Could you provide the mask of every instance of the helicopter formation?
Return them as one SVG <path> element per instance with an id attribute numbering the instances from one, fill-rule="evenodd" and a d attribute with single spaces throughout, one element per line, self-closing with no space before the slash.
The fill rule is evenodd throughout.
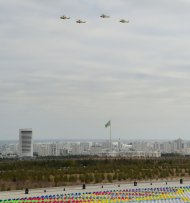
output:
<path id="1" fill-rule="evenodd" d="M 67 20 L 71 18 L 69 17 L 64 15 L 60 17 L 60 19 L 65 20 Z M 129 20 L 122 19 L 118 21 L 121 23 L 129 23 Z M 101 17 L 99 18 L 110 18 L 110 16 L 103 14 L 99 16 Z M 75 22 L 81 24 L 82 23 L 86 23 L 86 21 L 80 19 Z"/>

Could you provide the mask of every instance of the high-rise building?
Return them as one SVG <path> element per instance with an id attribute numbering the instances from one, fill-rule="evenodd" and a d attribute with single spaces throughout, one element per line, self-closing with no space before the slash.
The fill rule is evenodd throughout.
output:
<path id="1" fill-rule="evenodd" d="M 19 129 L 19 156 L 22 157 L 33 157 L 33 142 L 32 133 L 32 129 Z"/>
<path id="2" fill-rule="evenodd" d="M 52 143 L 48 145 L 49 149 L 49 155 L 52 156 L 60 156 L 59 145 L 58 143 Z"/>

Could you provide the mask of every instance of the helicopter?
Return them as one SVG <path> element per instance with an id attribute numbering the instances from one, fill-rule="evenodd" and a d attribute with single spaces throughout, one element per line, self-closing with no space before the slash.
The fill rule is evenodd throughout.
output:
<path id="1" fill-rule="evenodd" d="M 78 20 L 77 19 L 76 23 L 86 23 L 86 21 Z"/>
<path id="2" fill-rule="evenodd" d="M 65 20 L 67 19 L 69 19 L 71 18 L 64 15 L 59 18 Z"/>
<path id="3" fill-rule="evenodd" d="M 118 22 L 125 23 L 129 23 L 129 20 L 122 19 Z"/>
<path id="4" fill-rule="evenodd" d="M 109 18 L 110 16 L 103 14 L 99 17 L 104 18 Z"/>

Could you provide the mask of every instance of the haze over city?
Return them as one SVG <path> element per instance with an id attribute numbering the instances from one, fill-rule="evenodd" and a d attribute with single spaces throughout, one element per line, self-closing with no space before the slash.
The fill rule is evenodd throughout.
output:
<path id="1" fill-rule="evenodd" d="M 46 0 L 0 0 L 0 116 L 0 140 L 18 139 L 18 129 L 23 128 L 32 128 L 34 132 L 34 139 L 105 139 L 109 138 L 109 129 L 105 128 L 107 121 L 112 120 L 112 139 L 169 139 L 173 140 L 177 138 L 189 139 L 190 130 L 189 126 L 190 114 L 190 30 L 189 22 L 190 16 L 190 2 L 186 0 L 161 0 L 157 1 L 147 0 L 94 0 L 90 1 L 84 0 L 58 0 L 54 1 Z M 104 13 L 110 15 L 110 19 L 101 19 L 100 15 Z M 61 15 L 71 16 L 69 20 L 64 21 L 60 19 Z M 123 18 L 129 20 L 129 24 L 123 24 L 118 21 Z M 78 19 L 86 20 L 86 24 L 75 24 Z"/>

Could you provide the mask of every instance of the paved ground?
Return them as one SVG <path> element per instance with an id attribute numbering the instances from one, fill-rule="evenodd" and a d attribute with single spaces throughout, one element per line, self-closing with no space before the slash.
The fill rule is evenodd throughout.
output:
<path id="1" fill-rule="evenodd" d="M 0 200 L 10 199 L 14 198 L 29 197 L 33 197 L 45 195 L 64 194 L 70 193 L 87 192 L 91 192 L 109 190 L 115 190 L 131 188 L 144 188 L 165 187 L 186 186 L 190 186 L 190 181 L 184 181 L 183 184 L 180 184 L 179 181 L 172 181 L 168 182 L 167 182 L 167 186 L 166 183 L 166 182 L 153 182 L 151 186 L 150 182 L 142 183 L 137 183 L 139 184 L 135 187 L 132 183 L 128 184 L 120 184 L 120 187 L 118 187 L 118 184 L 104 184 L 102 189 L 102 184 L 100 185 L 86 185 L 86 189 L 82 189 L 82 185 L 78 186 L 75 186 L 65 187 L 65 191 L 64 192 L 64 187 L 50 188 L 37 189 L 33 189 L 29 190 L 29 194 L 25 195 L 23 190 L 21 191 L 16 191 L 0 192 Z M 46 190 L 46 192 L 43 191 Z"/>

